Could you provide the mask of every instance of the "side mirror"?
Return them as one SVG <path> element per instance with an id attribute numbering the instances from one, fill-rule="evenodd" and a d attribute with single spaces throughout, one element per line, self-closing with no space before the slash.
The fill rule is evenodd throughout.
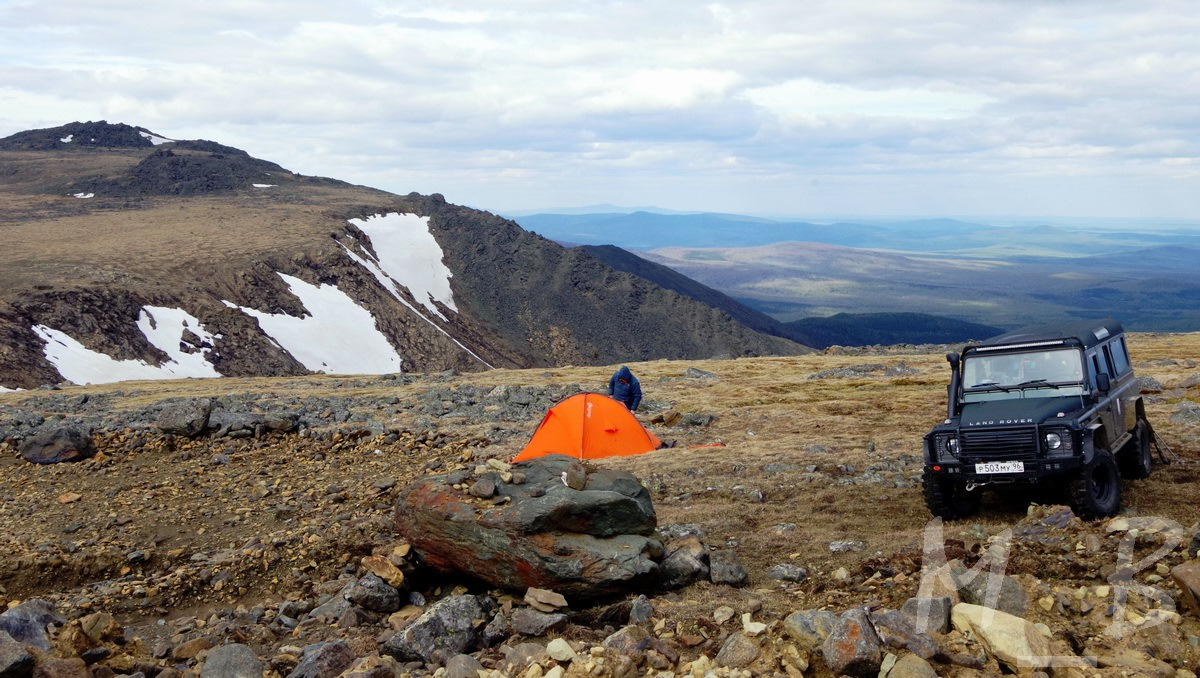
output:
<path id="1" fill-rule="evenodd" d="M 1097 386 L 1099 391 L 1104 392 L 1108 392 L 1111 388 L 1111 380 L 1109 375 L 1105 373 L 1097 374 Z"/>

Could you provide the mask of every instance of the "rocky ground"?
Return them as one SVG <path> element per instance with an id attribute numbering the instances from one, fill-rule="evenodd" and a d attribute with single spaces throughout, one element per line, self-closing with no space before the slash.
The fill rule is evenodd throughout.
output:
<path id="1" fill-rule="evenodd" d="M 941 347 L 898 347 L 797 357 L 633 364 L 648 398 L 639 417 L 673 449 L 592 464 L 592 469 L 634 474 L 652 498 L 665 555 L 699 542 L 694 559 L 705 566 L 690 584 L 643 582 L 626 594 L 560 601 L 425 568 L 393 525 L 393 509 L 404 488 L 429 475 L 499 470 L 521 448 L 547 408 L 566 394 L 602 388 L 607 369 L 499 370 L 482 374 L 185 381 L 0 393 L 0 610 L 0 629 L 51 629 L 8 644 L 0 633 L 0 675 L 99 676 L 304 676 L 479 675 L 834 675 L 966 675 L 1043 672 L 1053 675 L 1193 675 L 1200 658 L 1200 612 L 1184 591 L 1198 559 L 1200 336 L 1138 334 L 1130 341 L 1151 421 L 1171 452 L 1150 478 L 1126 484 L 1122 516 L 1089 524 L 1051 506 L 1054 497 L 990 497 L 976 520 L 942 525 L 931 523 L 919 491 L 921 435 L 942 415 L 946 369 Z M 92 432 L 97 454 L 83 461 L 35 466 L 21 458 L 17 448 L 37 430 L 73 425 Z M 929 621 L 927 630 L 910 627 L 895 615 L 919 593 L 946 609 L 903 618 Z M 988 637 L 992 626 L 1024 639 L 1026 652 L 1058 659 L 1024 667 L 1006 640 Z M 748 577 L 743 583 L 713 576 L 715 553 L 732 554 Z M 206 430 L 191 438 L 188 415 L 197 403 L 213 403 Z M 400 638 L 427 638 L 426 655 L 396 652 Z M 1004 623 L 981 624 L 976 602 L 1005 611 Z M 981 562 L 1004 577 L 971 580 Z M 461 648 L 439 641 L 465 638 Z"/>

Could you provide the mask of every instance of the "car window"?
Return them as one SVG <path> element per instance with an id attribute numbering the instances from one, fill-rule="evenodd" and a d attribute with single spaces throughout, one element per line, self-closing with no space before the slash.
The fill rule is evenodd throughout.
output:
<path id="1" fill-rule="evenodd" d="M 1119 337 L 1111 342 L 1111 356 L 1113 360 L 1113 364 L 1116 374 L 1124 374 L 1129 370 L 1130 364 L 1125 343 L 1123 337 Z"/>

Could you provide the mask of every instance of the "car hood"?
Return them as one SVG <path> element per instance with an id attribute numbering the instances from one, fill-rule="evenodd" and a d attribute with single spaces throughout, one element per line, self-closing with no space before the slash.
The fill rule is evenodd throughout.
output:
<path id="1" fill-rule="evenodd" d="M 1081 406 L 1079 395 L 1062 397 L 1016 399 L 969 403 L 963 405 L 960 417 L 960 424 L 963 428 L 1025 424 L 1039 424 L 1048 419 L 1059 419 L 1058 414 L 1064 413 L 1064 420 Z"/>

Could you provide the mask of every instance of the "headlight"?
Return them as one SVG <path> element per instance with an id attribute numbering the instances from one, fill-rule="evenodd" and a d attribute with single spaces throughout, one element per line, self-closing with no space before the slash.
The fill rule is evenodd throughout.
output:
<path id="1" fill-rule="evenodd" d="M 935 439 L 936 451 L 938 459 L 947 461 L 954 460 L 958 454 L 958 442 L 955 434 L 938 434 Z"/>
<path id="2" fill-rule="evenodd" d="M 1070 456 L 1075 453 L 1073 441 L 1073 437 L 1070 431 L 1060 429 L 1048 431 L 1044 434 L 1044 443 L 1046 452 L 1048 456 Z"/>

